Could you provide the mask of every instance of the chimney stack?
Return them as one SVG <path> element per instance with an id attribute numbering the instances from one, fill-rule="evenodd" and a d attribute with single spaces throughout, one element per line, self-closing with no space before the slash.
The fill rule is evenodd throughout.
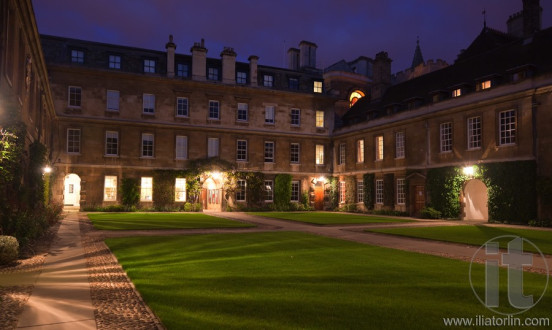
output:
<path id="1" fill-rule="evenodd" d="M 194 45 L 191 49 L 192 55 L 192 80 L 206 81 L 206 58 L 207 50 L 204 45 L 204 39 L 202 38 L 200 43 L 194 43 Z"/>
<path id="2" fill-rule="evenodd" d="M 304 67 L 312 68 L 316 68 L 316 53 L 317 45 L 311 42 L 305 41 L 301 41 L 299 45 L 300 55 L 300 68 L 306 68 Z"/>
<path id="3" fill-rule="evenodd" d="M 173 34 L 169 35 L 169 42 L 165 45 L 167 52 L 167 76 L 171 78 L 175 76 L 175 53 L 176 45 L 173 41 Z"/>
<path id="4" fill-rule="evenodd" d="M 250 63 L 250 85 L 253 86 L 257 86 L 257 65 L 259 57 L 255 55 L 251 55 L 248 59 Z"/>
<path id="5" fill-rule="evenodd" d="M 371 95 L 374 100 L 381 98 L 391 83 L 391 64 L 392 60 L 388 56 L 387 52 L 381 52 L 377 54 L 373 63 L 373 87 Z"/>
<path id="6" fill-rule="evenodd" d="M 291 70 L 295 70 L 295 71 L 299 70 L 300 54 L 300 50 L 296 48 L 289 48 L 287 52 L 288 58 L 288 68 Z"/>
<path id="7" fill-rule="evenodd" d="M 236 84 L 236 69 L 235 71 L 236 63 L 236 57 L 237 55 L 233 49 L 229 47 L 224 47 L 224 48 L 220 55 L 222 59 L 222 82 L 229 84 Z"/>

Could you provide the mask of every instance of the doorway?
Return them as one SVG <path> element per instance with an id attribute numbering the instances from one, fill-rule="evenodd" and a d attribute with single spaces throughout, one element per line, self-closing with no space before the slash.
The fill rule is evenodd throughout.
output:
<path id="1" fill-rule="evenodd" d="M 80 202 L 81 180 L 79 176 L 72 173 L 65 176 L 64 183 L 64 206 L 80 206 Z"/>
<path id="2" fill-rule="evenodd" d="M 222 190 L 220 182 L 215 181 L 213 178 L 209 177 L 205 181 L 203 185 L 202 196 L 203 200 L 204 210 L 208 211 L 212 211 L 219 212 L 222 210 Z"/>
<path id="3" fill-rule="evenodd" d="M 472 179 L 467 182 L 464 187 L 464 196 L 463 200 L 464 204 L 463 220 L 481 220 L 488 221 L 488 194 L 486 185 L 480 180 L 476 179 Z"/>
<path id="4" fill-rule="evenodd" d="M 322 182 L 317 182 L 314 188 L 314 205 L 316 210 L 323 210 L 324 206 L 324 183 Z"/>
<path id="5" fill-rule="evenodd" d="M 425 186 L 420 185 L 416 185 L 414 191 L 415 196 L 414 197 L 414 214 L 415 216 L 419 216 L 421 214 L 421 210 L 425 207 Z"/>

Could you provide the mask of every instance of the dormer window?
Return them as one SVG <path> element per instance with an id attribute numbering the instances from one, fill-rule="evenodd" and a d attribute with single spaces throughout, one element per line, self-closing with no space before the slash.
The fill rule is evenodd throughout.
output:
<path id="1" fill-rule="evenodd" d="M 526 72 L 524 71 L 520 71 L 512 74 L 512 82 L 518 82 L 526 78 Z"/>
<path id="2" fill-rule="evenodd" d="M 476 87 L 476 90 L 479 91 L 489 89 L 491 88 L 492 84 L 491 85 L 491 80 L 486 80 L 479 82 Z"/>
<path id="3" fill-rule="evenodd" d="M 144 62 L 144 73 L 155 73 L 155 60 L 147 59 L 145 59 Z"/>
<path id="4" fill-rule="evenodd" d="M 82 50 L 78 50 L 75 49 L 71 50 L 71 62 L 74 63 L 79 64 L 83 64 L 84 62 L 84 53 Z"/>
<path id="5" fill-rule="evenodd" d="M 453 98 L 458 97 L 462 95 L 462 89 L 460 88 L 456 88 L 458 89 L 454 89 L 452 92 L 452 96 Z"/>
<path id="6" fill-rule="evenodd" d="M 208 69 L 208 80 L 219 80 L 219 73 L 218 68 L 215 68 L 211 67 L 209 68 Z"/>
<path id="7" fill-rule="evenodd" d="M 350 107 L 351 107 L 360 99 L 365 96 L 364 92 L 363 92 L 359 90 L 356 90 L 352 92 L 349 97 Z"/>
<path id="8" fill-rule="evenodd" d="M 533 73 L 535 68 L 534 65 L 530 64 L 526 64 L 521 66 L 510 69 L 507 71 L 510 75 L 511 81 L 512 83 L 516 83 L 526 79 L 526 78 L 531 77 Z"/>

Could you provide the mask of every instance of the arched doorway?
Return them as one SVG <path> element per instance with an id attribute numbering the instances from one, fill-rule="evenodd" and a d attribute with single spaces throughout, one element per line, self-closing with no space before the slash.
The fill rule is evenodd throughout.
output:
<path id="1" fill-rule="evenodd" d="M 217 173 L 214 173 L 206 179 L 203 184 L 202 194 L 203 206 L 204 210 L 209 211 L 215 211 L 220 212 L 222 209 L 222 181 L 220 177 L 221 175 Z"/>
<path id="2" fill-rule="evenodd" d="M 464 187 L 464 215 L 463 220 L 488 220 L 488 204 L 487 206 L 488 198 L 487 188 L 481 180 L 475 179 L 467 181 Z"/>
<path id="3" fill-rule="evenodd" d="M 72 173 L 65 176 L 64 183 L 64 206 L 80 206 L 80 201 L 81 181 L 80 177 L 76 174 Z"/>

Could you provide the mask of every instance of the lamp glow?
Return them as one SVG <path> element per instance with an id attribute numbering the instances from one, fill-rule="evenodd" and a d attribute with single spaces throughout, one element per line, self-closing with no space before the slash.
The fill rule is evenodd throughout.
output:
<path id="1" fill-rule="evenodd" d="M 48 174 L 52 172 L 52 168 L 50 166 L 46 166 L 43 168 L 43 172 L 46 174 Z"/>
<path id="2" fill-rule="evenodd" d="M 468 166 L 463 168 L 463 174 L 467 176 L 473 176 L 474 174 L 474 167 L 472 166 Z"/>

